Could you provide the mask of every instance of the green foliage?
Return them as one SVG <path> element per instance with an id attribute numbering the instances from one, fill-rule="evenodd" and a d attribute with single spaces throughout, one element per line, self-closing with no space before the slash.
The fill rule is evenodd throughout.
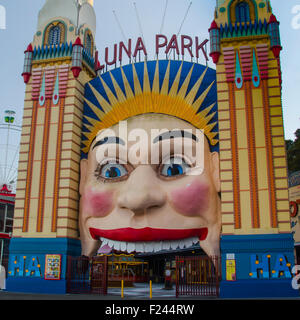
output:
<path id="1" fill-rule="evenodd" d="M 290 140 L 285 140 L 287 153 L 288 166 L 289 174 L 294 173 L 292 172 L 300 171 L 300 129 L 297 129 L 296 133 L 295 131 L 295 135 L 296 139 L 294 141 Z"/>

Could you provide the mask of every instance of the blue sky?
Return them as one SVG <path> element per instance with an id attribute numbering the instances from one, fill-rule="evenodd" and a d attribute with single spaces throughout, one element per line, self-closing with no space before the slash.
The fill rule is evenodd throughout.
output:
<path id="1" fill-rule="evenodd" d="M 36 31 L 38 13 L 46 0 L 0 0 L 0 4 L 6 8 L 6 29 L 0 29 L 0 115 L 2 119 L 5 109 L 11 109 L 18 112 L 17 121 L 21 124 L 25 86 L 21 76 L 24 58 L 24 51 L 33 38 Z M 150 52 L 150 58 L 154 56 L 155 34 L 158 34 L 161 28 L 163 14 L 165 6 L 165 0 L 94 0 L 97 19 L 97 28 L 96 43 L 101 58 L 105 47 L 112 47 L 114 43 L 125 40 L 114 17 L 113 10 L 115 10 L 126 37 L 134 39 L 141 35 L 133 3 L 136 2 L 142 27 L 143 33 L 147 48 Z M 281 61 L 283 76 L 283 105 L 285 132 L 286 139 L 294 139 L 294 133 L 300 126 L 300 108 L 299 104 L 300 82 L 300 0 L 271 0 L 273 11 L 280 22 L 282 44 L 284 49 L 281 55 Z M 208 38 L 208 29 L 213 19 L 215 0 L 169 0 L 168 8 L 162 33 L 169 37 L 178 32 L 188 6 L 192 2 L 190 10 L 180 33 L 203 39 Z M 292 26 L 293 19 L 297 22 L 296 14 L 291 11 L 299 6 L 299 29 Z M 214 67 L 211 61 L 209 66 Z"/>

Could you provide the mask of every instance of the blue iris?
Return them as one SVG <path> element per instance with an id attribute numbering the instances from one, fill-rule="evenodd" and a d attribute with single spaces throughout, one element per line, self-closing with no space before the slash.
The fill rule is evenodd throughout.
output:
<path id="1" fill-rule="evenodd" d="M 166 177 L 170 177 L 179 176 L 186 174 L 190 169 L 190 166 L 186 163 L 184 159 L 180 157 L 176 157 L 169 159 L 169 161 L 168 161 L 162 165 L 161 170 L 161 174 Z"/>
<path id="2" fill-rule="evenodd" d="M 174 164 L 170 166 L 169 167 L 167 171 L 167 176 L 171 176 L 182 175 L 183 173 L 183 169 L 181 165 L 177 164 Z"/>
<path id="3" fill-rule="evenodd" d="M 115 163 L 109 163 L 105 165 L 104 165 L 101 171 L 101 176 L 104 178 L 108 179 L 112 179 L 119 178 L 124 176 L 128 173 L 126 169 L 123 165 Z"/>

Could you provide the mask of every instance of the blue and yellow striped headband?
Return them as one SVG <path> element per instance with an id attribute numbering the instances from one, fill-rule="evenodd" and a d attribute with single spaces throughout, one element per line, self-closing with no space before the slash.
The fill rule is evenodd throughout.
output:
<path id="1" fill-rule="evenodd" d="M 197 128 L 203 130 L 212 148 L 218 144 L 216 137 L 218 128 L 217 105 L 216 72 L 209 68 L 195 63 L 167 60 L 154 61 L 135 63 L 109 71 L 94 79 L 86 84 L 85 91 L 82 137 L 82 153 L 86 156 L 92 142 L 100 130 L 108 128 L 133 116 L 150 113 L 163 114 L 173 116 L 188 122 Z"/>

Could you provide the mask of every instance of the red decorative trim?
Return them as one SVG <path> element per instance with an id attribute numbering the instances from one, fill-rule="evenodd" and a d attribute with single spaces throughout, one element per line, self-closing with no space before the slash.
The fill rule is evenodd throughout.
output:
<path id="1" fill-rule="evenodd" d="M 227 82 L 234 82 L 235 78 L 235 52 L 233 47 L 228 47 L 230 48 L 223 48 L 224 61 L 226 73 Z"/>
<path id="2" fill-rule="evenodd" d="M 261 79 L 264 80 L 268 79 L 268 69 L 269 71 L 268 64 L 268 45 L 266 44 L 256 45 L 256 49 L 258 61 L 260 71 Z"/>
<path id="3" fill-rule="evenodd" d="M 241 46 L 240 49 L 240 55 L 242 68 L 242 72 L 244 80 L 245 81 L 251 81 L 252 79 L 252 48 L 249 46 Z"/>

